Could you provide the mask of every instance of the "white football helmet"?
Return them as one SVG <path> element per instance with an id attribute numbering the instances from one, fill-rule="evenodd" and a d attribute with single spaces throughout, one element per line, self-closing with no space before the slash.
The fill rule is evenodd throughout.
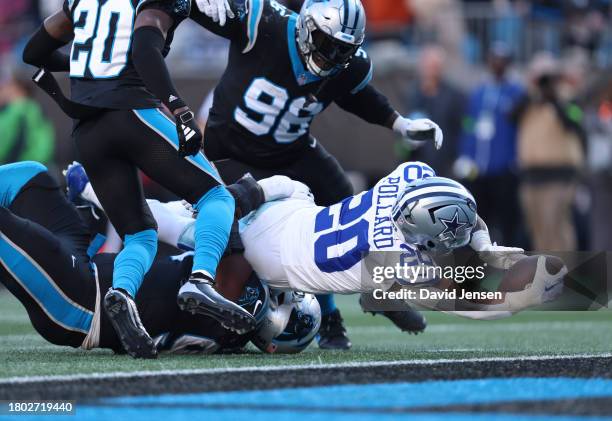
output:
<path id="1" fill-rule="evenodd" d="M 366 24 L 366 14 L 360 0 L 306 0 L 302 7 L 298 18 L 297 29 L 297 38 L 300 51 L 304 58 L 308 69 L 311 73 L 323 77 L 330 75 L 334 70 L 346 67 L 364 41 Z"/>

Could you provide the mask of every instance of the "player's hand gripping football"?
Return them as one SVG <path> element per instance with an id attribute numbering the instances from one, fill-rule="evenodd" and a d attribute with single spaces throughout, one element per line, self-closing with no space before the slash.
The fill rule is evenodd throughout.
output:
<path id="1" fill-rule="evenodd" d="M 441 149 L 443 142 L 443 133 L 440 127 L 432 121 L 428 119 L 415 119 L 413 120 L 402 117 L 398 117 L 393 124 L 393 130 L 405 138 L 411 141 L 434 141 L 436 149 Z"/>
<path id="2" fill-rule="evenodd" d="M 235 15 L 230 6 L 228 0 L 196 0 L 196 3 L 199 10 L 214 21 L 214 22 L 218 22 L 220 26 L 224 26 L 226 22 L 227 18 L 232 19 L 236 16 Z"/>
<path id="3" fill-rule="evenodd" d="M 176 113 L 175 115 L 177 132 L 179 141 L 179 147 L 178 152 L 181 157 L 194 156 L 200 151 L 203 141 L 203 137 L 195 119 L 194 114 L 188 107 L 187 109 Z"/>

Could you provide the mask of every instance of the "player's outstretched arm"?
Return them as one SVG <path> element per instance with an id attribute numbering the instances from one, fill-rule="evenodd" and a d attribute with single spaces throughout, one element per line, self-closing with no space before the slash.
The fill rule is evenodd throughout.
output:
<path id="1" fill-rule="evenodd" d="M 479 217 L 476 226 L 472 234 L 472 238 L 470 242 L 470 247 L 479 254 L 479 258 L 494 268 L 503 269 L 508 269 L 512 266 L 519 260 L 525 257 L 524 250 L 521 248 L 499 246 L 491 241 L 487 225 L 481 217 Z"/>
<path id="2" fill-rule="evenodd" d="M 412 120 L 401 116 L 389 103 L 388 99 L 371 85 L 367 84 L 366 86 L 358 90 L 354 89 L 351 93 L 336 101 L 340 107 L 373 124 L 381 125 L 391 129 L 405 138 L 411 141 L 430 141 L 435 143 L 436 149 L 440 149 L 443 142 L 443 132 L 437 124 L 428 119 L 418 119 Z"/>
<path id="3" fill-rule="evenodd" d="M 49 71 L 56 72 L 60 72 L 69 71 L 70 67 L 69 55 L 63 53 L 57 50 L 67 44 L 73 37 L 73 31 L 72 22 L 66 14 L 64 10 L 60 10 L 49 17 L 48 17 L 28 41 L 24 49 L 23 56 L 23 60 L 25 63 L 44 68 Z"/>
<path id="4" fill-rule="evenodd" d="M 162 10 L 154 9 L 145 9 L 137 14 L 133 36 L 132 59 L 135 67 L 146 86 L 153 93 L 168 107 L 175 117 L 179 144 L 179 154 L 184 157 L 196 155 L 201 149 L 203 138 L 193 113 L 181 98 L 173 83 L 164 59 L 163 51 L 165 47 L 167 33 L 174 23 L 173 18 Z"/>

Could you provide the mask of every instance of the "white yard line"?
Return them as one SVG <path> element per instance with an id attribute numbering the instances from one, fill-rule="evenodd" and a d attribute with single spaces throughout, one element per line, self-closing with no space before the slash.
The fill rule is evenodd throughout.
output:
<path id="1" fill-rule="evenodd" d="M 585 330 L 585 324 L 600 324 L 609 328 L 610 322 L 605 320 L 599 321 L 550 321 L 534 322 L 492 323 L 456 324 L 451 323 L 441 324 L 434 324 L 427 326 L 425 334 L 436 333 L 480 332 L 488 330 L 498 332 L 502 331 L 511 332 L 529 332 L 533 330 L 557 330 L 576 329 Z M 348 326 L 349 333 L 363 334 L 387 332 L 400 333 L 398 329 L 392 326 Z"/>
<path id="2" fill-rule="evenodd" d="M 76 382 L 89 380 L 122 379 L 136 377 L 162 377 L 182 375 L 230 374 L 234 373 L 257 372 L 285 372 L 289 370 L 312 370 L 358 368 L 365 368 L 370 367 L 374 368 L 417 365 L 457 364 L 466 363 L 491 362 L 530 361 L 545 361 L 564 360 L 578 358 L 586 359 L 611 358 L 612 353 L 598 354 L 551 355 L 535 356 L 495 357 L 455 359 L 415 360 L 368 362 L 352 362 L 332 364 L 287 365 L 275 366 L 199 369 L 191 369 L 123 372 L 101 373 L 21 377 L 16 377 L 0 379 L 0 386 L 14 384 L 50 382 Z"/>

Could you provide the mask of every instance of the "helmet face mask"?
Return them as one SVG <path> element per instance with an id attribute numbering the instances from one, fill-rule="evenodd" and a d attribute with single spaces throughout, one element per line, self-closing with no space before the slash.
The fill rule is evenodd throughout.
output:
<path id="1" fill-rule="evenodd" d="M 352 0 L 346 4 L 343 0 L 330 0 L 325 2 L 306 1 L 300 12 L 297 28 L 297 40 L 301 54 L 309 71 L 314 74 L 321 77 L 329 76 L 335 71 L 345 68 L 362 44 L 365 37 L 365 12 L 359 0 Z M 349 25 L 344 25 L 349 17 L 353 19 Z"/>
<path id="2" fill-rule="evenodd" d="M 469 243 L 472 231 L 477 222 L 476 204 L 471 194 L 460 184 L 451 180 L 440 177 L 430 177 L 425 179 L 415 181 L 409 185 L 404 193 L 398 200 L 392 212 L 394 224 L 398 232 L 406 243 L 417 245 L 426 251 L 438 255 L 448 253 Z"/>

